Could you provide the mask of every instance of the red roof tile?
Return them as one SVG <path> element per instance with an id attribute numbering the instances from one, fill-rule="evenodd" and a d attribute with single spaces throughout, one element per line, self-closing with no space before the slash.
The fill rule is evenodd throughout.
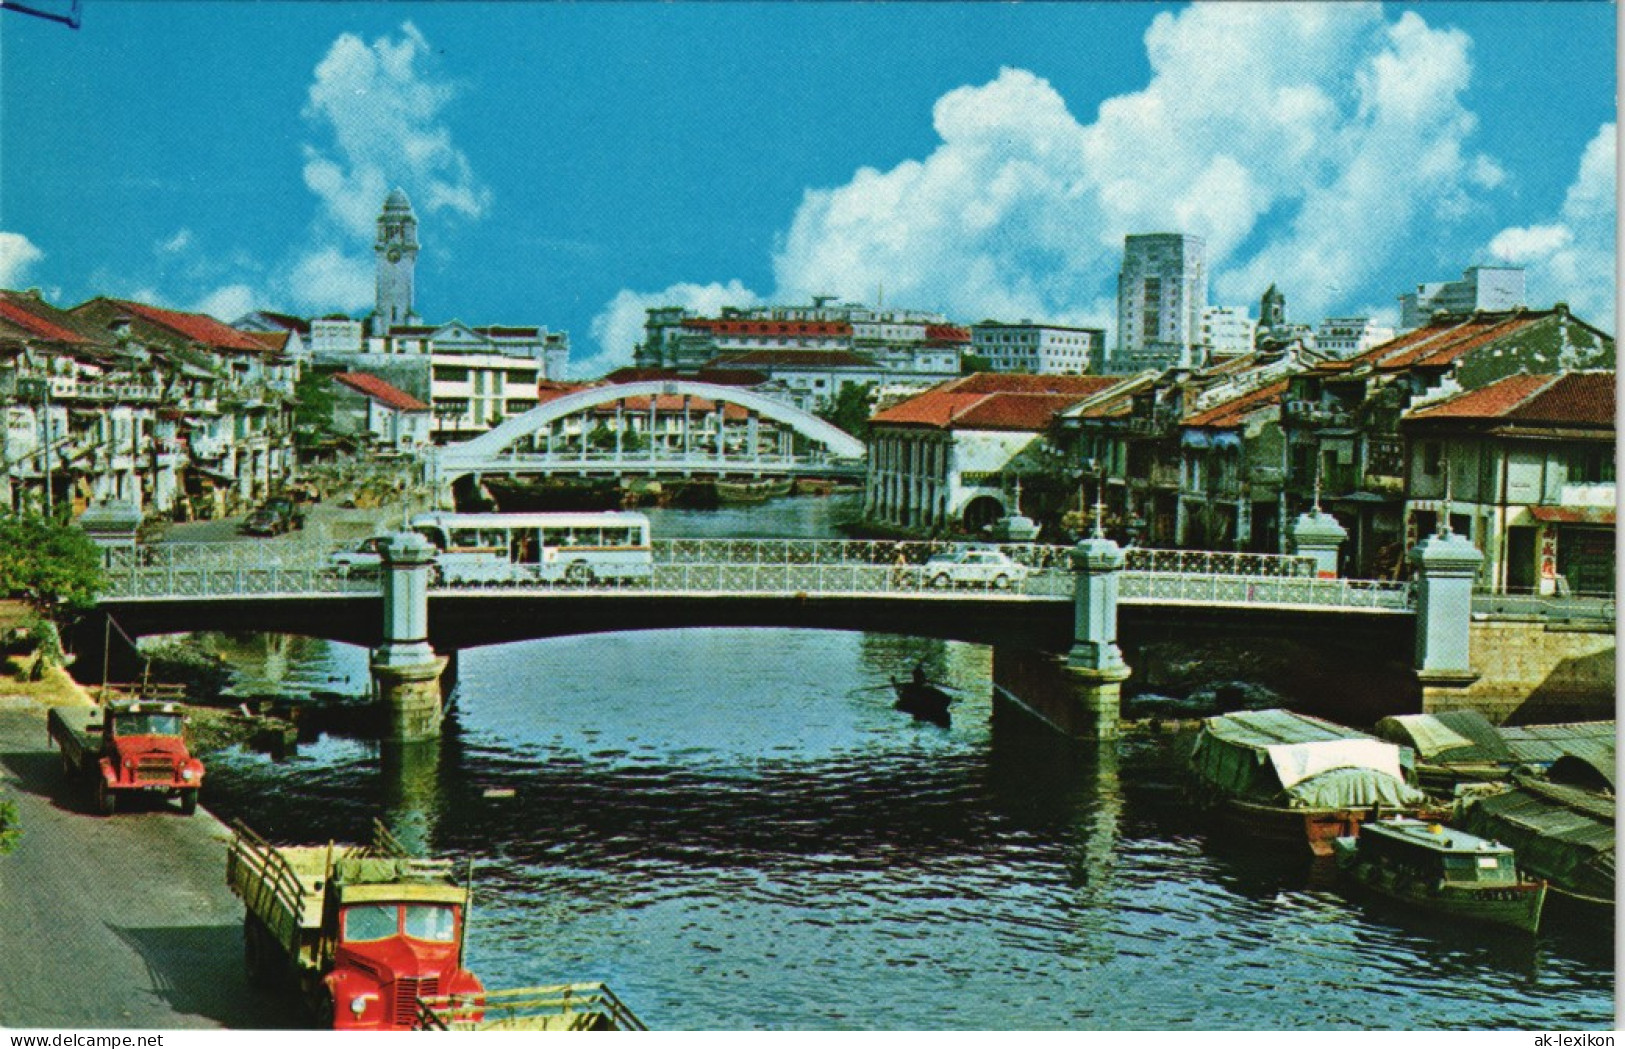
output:
<path id="1" fill-rule="evenodd" d="M 1070 394 L 1076 399 L 1094 395 L 1121 381 L 1123 376 L 1083 375 L 1061 375 L 978 372 L 950 382 L 947 387 L 959 392 L 994 393 Z"/>
<path id="2" fill-rule="evenodd" d="M 1530 425 L 1575 425 L 1605 428 L 1614 427 L 1616 408 L 1616 378 L 1612 370 L 1552 375 L 1516 375 L 1507 377 L 1480 389 L 1468 391 L 1441 402 L 1416 409 L 1407 414 L 1406 420 L 1427 421 L 1446 419 L 1477 420 L 1501 420 Z"/>
<path id="3" fill-rule="evenodd" d="M 1616 377 L 1613 371 L 1567 373 L 1508 412 L 1508 418 L 1527 423 L 1577 424 L 1612 427 L 1616 418 Z"/>
<path id="4" fill-rule="evenodd" d="M 756 350 L 720 355 L 706 364 L 705 368 L 797 368 L 874 368 L 874 362 L 860 355 L 840 350 L 786 350 Z"/>
<path id="5" fill-rule="evenodd" d="M 279 352 L 285 350 L 291 334 L 288 330 L 276 332 L 267 332 L 245 331 L 243 334 L 260 343 L 267 349 Z"/>
<path id="6" fill-rule="evenodd" d="M 938 387 L 924 392 L 877 413 L 871 417 L 871 424 L 916 425 L 945 428 L 956 414 L 966 410 L 988 395 L 983 393 L 953 391 L 944 387 Z"/>
<path id="7" fill-rule="evenodd" d="M 849 337 L 852 333 L 851 325 L 845 322 L 829 321 L 792 321 L 691 318 L 683 321 L 682 326 L 689 329 L 709 331 L 714 335 L 770 335 L 803 338 L 812 337 Z"/>
<path id="8" fill-rule="evenodd" d="M 1045 394 L 997 393 L 983 397 L 964 411 L 954 415 L 949 428 L 958 429 L 1041 431 L 1048 427 L 1056 415 L 1080 400 L 1079 396 L 1072 394 Z"/>
<path id="9" fill-rule="evenodd" d="M 191 340 L 202 343 L 213 349 L 264 352 L 264 347 L 245 333 L 207 315 L 180 312 L 126 300 L 108 300 L 121 309 Z"/>
<path id="10" fill-rule="evenodd" d="M 429 411 L 429 406 L 382 379 L 366 373 L 345 372 L 334 374 L 333 379 L 389 407 L 404 411 Z"/>
<path id="11" fill-rule="evenodd" d="M 93 345 L 94 341 L 84 334 L 46 317 L 13 297 L 0 297 L 0 317 L 23 329 L 35 337 L 80 345 Z"/>
<path id="12" fill-rule="evenodd" d="M 1440 402 L 1419 407 L 1407 413 L 1407 418 L 1417 420 L 1454 419 L 1492 419 L 1499 418 L 1553 381 L 1554 375 L 1513 375 L 1476 390 L 1467 391 Z"/>
<path id="13" fill-rule="evenodd" d="M 1278 405 L 1289 386 L 1289 380 L 1282 380 L 1241 395 L 1188 416 L 1182 421 L 1182 425 L 1194 427 L 1227 428 L 1241 425 L 1251 413 L 1272 405 Z"/>

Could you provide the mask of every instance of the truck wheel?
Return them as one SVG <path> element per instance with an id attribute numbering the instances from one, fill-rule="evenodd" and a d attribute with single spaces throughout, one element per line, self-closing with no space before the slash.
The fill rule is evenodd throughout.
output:
<path id="1" fill-rule="evenodd" d="M 117 804 L 116 794 L 109 790 L 105 780 L 99 778 L 96 782 L 96 792 L 95 801 L 97 811 L 104 816 L 115 815 Z"/>
<path id="2" fill-rule="evenodd" d="M 193 815 L 197 808 L 199 792 L 197 788 L 183 789 L 180 793 L 180 810 L 183 815 Z"/>

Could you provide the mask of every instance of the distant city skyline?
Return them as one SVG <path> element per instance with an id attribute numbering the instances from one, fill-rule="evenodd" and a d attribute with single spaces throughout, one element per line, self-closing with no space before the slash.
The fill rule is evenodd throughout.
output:
<path id="1" fill-rule="evenodd" d="M 0 125 L 0 287 L 38 287 L 62 305 L 105 293 L 232 319 L 253 309 L 366 316 L 374 301 L 373 229 L 383 199 L 395 185 L 408 192 L 420 218 L 416 309 L 426 320 L 541 325 L 570 331 L 578 376 L 629 363 L 648 307 L 808 302 L 817 293 L 944 313 L 965 324 L 988 318 L 1116 328 L 1116 285 L 1125 234 L 1175 232 L 1205 239 L 1212 304 L 1251 307 L 1271 282 L 1286 294 L 1294 322 L 1364 313 L 1393 324 L 1400 294 L 1479 265 L 1525 265 L 1531 306 L 1566 300 L 1586 321 L 1614 329 L 1615 6 L 1589 3 L 902 5 L 227 4 L 85 4 L 81 30 L 3 11 Z"/>

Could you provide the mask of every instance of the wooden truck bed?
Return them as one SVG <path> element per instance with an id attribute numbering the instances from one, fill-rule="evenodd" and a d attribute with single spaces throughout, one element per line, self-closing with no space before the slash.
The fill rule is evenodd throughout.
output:
<path id="1" fill-rule="evenodd" d="M 240 825 L 228 854 L 227 883 L 244 902 L 249 914 L 258 919 L 291 956 L 304 964 L 314 964 L 313 949 L 322 920 L 325 881 L 332 862 L 347 851 L 341 846 L 272 846 Z"/>
<path id="2" fill-rule="evenodd" d="M 81 765 L 86 755 L 98 753 L 101 743 L 100 734 L 103 723 L 103 711 L 98 707 L 52 707 L 48 714 L 48 731 L 51 737 L 57 741 L 65 756 L 76 766 Z"/>

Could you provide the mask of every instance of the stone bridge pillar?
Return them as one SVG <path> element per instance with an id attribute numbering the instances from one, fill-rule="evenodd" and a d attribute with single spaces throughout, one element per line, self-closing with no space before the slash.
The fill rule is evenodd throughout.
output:
<path id="1" fill-rule="evenodd" d="M 1080 685 L 1078 697 L 1087 722 L 1093 724 L 1093 735 L 1101 740 L 1117 736 L 1120 722 L 1120 687 L 1131 673 L 1116 643 L 1119 578 L 1126 559 L 1121 548 L 1097 529 L 1096 534 L 1080 542 L 1071 554 L 1075 575 L 1075 611 L 1074 642 L 1065 663 Z"/>
<path id="2" fill-rule="evenodd" d="M 1322 511 L 1317 503 L 1313 510 L 1299 515 L 1291 528 L 1291 542 L 1294 553 L 1313 558 L 1318 578 L 1335 578 L 1338 574 L 1339 551 L 1347 535 L 1346 529 L 1331 515 Z"/>
<path id="3" fill-rule="evenodd" d="M 386 716 L 383 738 L 385 742 L 406 743 L 436 738 L 441 730 L 442 710 L 440 676 L 447 660 L 437 656 L 428 642 L 428 582 L 436 551 L 424 538 L 411 532 L 391 534 L 382 545 L 382 574 L 384 626 L 383 643 L 372 652 L 371 665 L 375 696 Z"/>
<path id="4" fill-rule="evenodd" d="M 1417 600 L 1415 671 L 1424 689 L 1424 709 L 1431 709 L 1430 692 L 1467 686 L 1478 678 L 1471 666 L 1470 639 L 1473 588 L 1483 555 L 1465 538 L 1445 529 L 1422 540 L 1408 555 L 1415 572 Z"/>

